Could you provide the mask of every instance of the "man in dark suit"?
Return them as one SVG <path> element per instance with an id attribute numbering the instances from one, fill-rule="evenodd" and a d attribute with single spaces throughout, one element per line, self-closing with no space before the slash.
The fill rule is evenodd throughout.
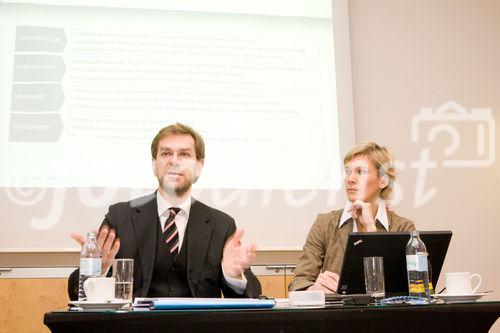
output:
<path id="1" fill-rule="evenodd" d="M 151 144 L 152 163 L 154 172 L 159 184 L 157 191 L 153 194 L 126 202 L 111 205 L 99 230 L 98 242 L 103 252 L 102 267 L 103 275 L 111 268 L 114 258 L 134 258 L 134 297 L 220 297 L 222 292 L 225 297 L 257 297 L 261 292 L 261 285 L 249 268 L 251 263 L 255 258 L 255 246 L 245 246 L 240 243 L 244 232 L 237 229 L 233 218 L 192 198 L 191 193 L 191 186 L 199 178 L 204 162 L 204 143 L 202 137 L 190 127 L 178 123 L 161 129 Z M 78 299 L 78 270 L 70 276 L 68 287 L 70 299 Z M 83 244 L 85 240 L 81 235 L 73 234 L 74 239 Z"/>

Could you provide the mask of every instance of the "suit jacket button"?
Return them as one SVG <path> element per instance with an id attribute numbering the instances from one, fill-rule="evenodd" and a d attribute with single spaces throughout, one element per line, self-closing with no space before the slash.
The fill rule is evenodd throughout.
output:
<path id="1" fill-rule="evenodd" d="M 169 290 L 172 294 L 174 292 L 174 288 L 172 287 L 170 287 Z"/>

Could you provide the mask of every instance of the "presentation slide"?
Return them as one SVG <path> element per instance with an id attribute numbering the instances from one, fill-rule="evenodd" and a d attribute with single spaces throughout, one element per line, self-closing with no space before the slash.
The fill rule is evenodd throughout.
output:
<path id="1" fill-rule="evenodd" d="M 286 221 L 262 220 L 259 214 L 270 194 L 284 198 L 290 193 L 319 193 L 340 189 L 342 176 L 333 17 L 334 9 L 330 0 L 312 1 L 186 1 L 75 1 L 1 1 L 0 6 L 0 148 L 0 193 L 3 221 L 0 227 L 0 250 L 20 248 L 66 248 L 74 246 L 68 236 L 70 230 L 84 232 L 98 226 L 109 204 L 154 191 L 158 183 L 152 172 L 150 142 L 161 127 L 177 122 L 188 124 L 201 133 L 206 143 L 206 158 L 202 175 L 195 186 L 195 193 L 209 204 L 238 216 L 253 241 L 272 247 L 281 241 L 260 241 L 255 224 L 273 224 L 273 229 L 287 227 Z M 12 233 L 34 236 L 28 244 L 12 237 Z M 300 229 L 299 242 L 303 240 L 311 222 L 309 218 Z M 256 203 L 240 201 L 250 193 L 259 197 Z M 282 199 L 283 210 L 296 209 Z M 40 239 L 38 232 L 50 233 L 49 239 Z M 285 241 L 277 247 L 296 246 Z M 46 212 L 37 215 L 37 207 Z"/>

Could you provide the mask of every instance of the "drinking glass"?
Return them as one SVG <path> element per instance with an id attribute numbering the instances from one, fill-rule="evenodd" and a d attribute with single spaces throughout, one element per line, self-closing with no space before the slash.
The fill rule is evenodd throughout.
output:
<path id="1" fill-rule="evenodd" d="M 371 294 L 377 301 L 385 296 L 384 270 L 383 269 L 383 257 L 363 257 L 364 265 L 364 271 L 366 291 L 367 294 Z"/>
<path id="2" fill-rule="evenodd" d="M 134 259 L 115 259 L 113 266 L 113 276 L 116 280 L 115 287 L 115 298 L 121 301 L 125 301 L 132 304 L 133 296 L 133 273 Z"/>

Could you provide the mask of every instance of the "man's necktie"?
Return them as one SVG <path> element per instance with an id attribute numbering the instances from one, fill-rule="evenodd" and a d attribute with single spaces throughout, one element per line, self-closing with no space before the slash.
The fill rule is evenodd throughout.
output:
<path id="1" fill-rule="evenodd" d="M 177 228 L 175 222 L 175 218 L 177 214 L 181 209 L 177 207 L 172 207 L 168 209 L 169 215 L 165 223 L 164 227 L 163 232 L 166 238 L 167 247 L 171 253 L 175 256 L 177 255 L 179 251 L 178 246 L 179 248 L 179 236 Z"/>

